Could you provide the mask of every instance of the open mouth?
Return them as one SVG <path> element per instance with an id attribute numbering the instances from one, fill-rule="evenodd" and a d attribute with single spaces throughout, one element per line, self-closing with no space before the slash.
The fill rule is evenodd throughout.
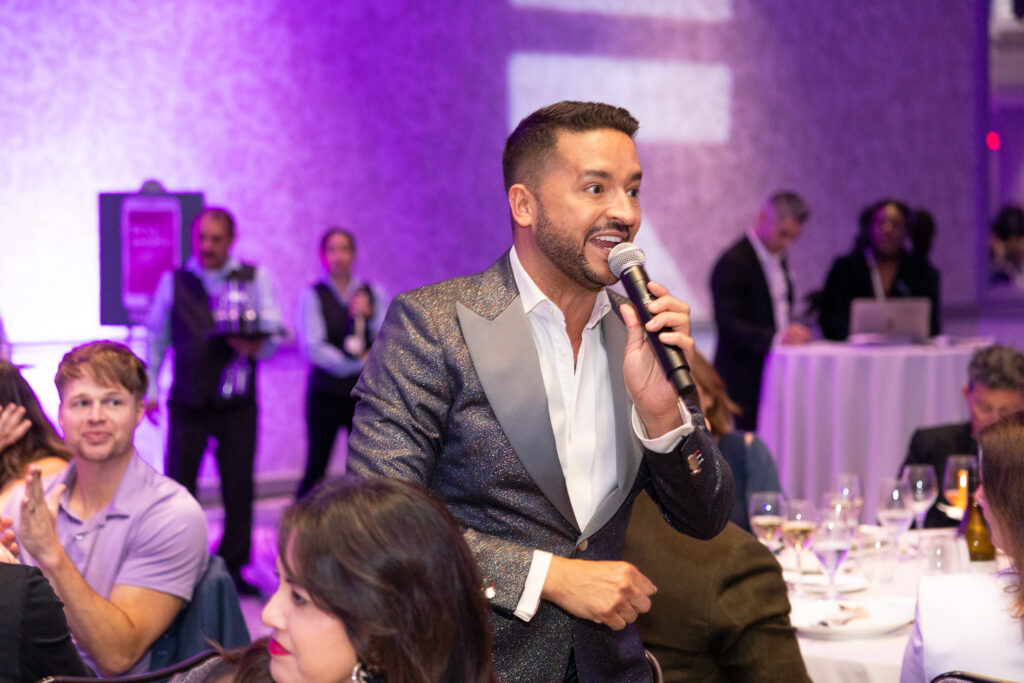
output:
<path id="1" fill-rule="evenodd" d="M 620 235 L 599 235 L 590 239 L 589 242 L 604 252 L 605 256 L 616 246 L 620 243 L 624 241 L 624 237 Z"/>

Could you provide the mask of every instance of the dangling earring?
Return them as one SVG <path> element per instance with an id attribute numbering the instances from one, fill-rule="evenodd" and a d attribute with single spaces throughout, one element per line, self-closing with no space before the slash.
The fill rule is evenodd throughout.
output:
<path id="1" fill-rule="evenodd" d="M 362 662 L 357 662 L 352 672 L 351 679 L 354 683 L 368 683 L 370 679 L 368 674 L 361 663 Z"/>

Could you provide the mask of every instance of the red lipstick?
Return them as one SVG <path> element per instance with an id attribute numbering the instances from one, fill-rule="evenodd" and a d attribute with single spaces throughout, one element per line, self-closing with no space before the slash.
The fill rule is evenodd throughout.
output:
<path id="1" fill-rule="evenodd" d="M 271 638 L 268 643 L 268 650 L 271 655 L 276 656 L 281 656 L 290 655 L 291 653 L 286 649 L 275 639 Z"/>

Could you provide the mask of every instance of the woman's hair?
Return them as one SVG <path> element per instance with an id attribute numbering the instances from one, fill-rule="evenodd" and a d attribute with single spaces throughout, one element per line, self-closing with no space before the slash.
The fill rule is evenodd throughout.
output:
<path id="1" fill-rule="evenodd" d="M 741 413 L 740 407 L 729 397 L 724 381 L 703 355 L 695 349 L 694 356 L 694 361 L 691 367 L 692 376 L 699 392 L 708 405 L 704 416 L 707 421 L 711 431 L 716 436 L 720 436 L 733 430 L 734 416 Z"/>
<path id="2" fill-rule="evenodd" d="M 11 403 L 25 407 L 25 418 L 32 422 L 29 430 L 23 437 L 0 453 L 0 489 L 13 479 L 25 476 L 27 467 L 32 463 L 46 457 L 57 457 L 70 461 L 70 454 L 51 423 L 44 413 L 34 392 L 15 366 L 6 361 L 0 360 L 0 409 Z"/>
<path id="3" fill-rule="evenodd" d="M 1003 550 L 1012 558 L 1018 577 L 1024 565 L 1024 411 L 1004 418 L 982 430 L 979 436 L 981 459 L 981 476 L 984 489 L 985 513 L 998 522 Z M 1018 587 L 1015 594 L 1012 613 L 1016 619 L 1024 619 L 1024 596 Z"/>
<path id="4" fill-rule="evenodd" d="M 908 205 L 899 200 L 891 198 L 884 198 L 864 208 L 861 213 L 858 220 L 859 228 L 855 243 L 855 248 L 858 252 L 868 248 L 873 248 L 872 242 L 871 231 L 875 215 L 879 210 L 888 205 L 893 205 L 902 215 L 909 235 L 912 218 L 912 213 Z"/>
<path id="5" fill-rule="evenodd" d="M 287 580 L 305 589 L 319 608 L 341 619 L 361 664 L 388 683 L 482 683 L 492 681 L 489 622 L 479 574 L 459 527 L 448 509 L 414 485 L 394 480 L 345 478 L 320 485 L 285 511 L 278 539 L 278 549 Z"/>

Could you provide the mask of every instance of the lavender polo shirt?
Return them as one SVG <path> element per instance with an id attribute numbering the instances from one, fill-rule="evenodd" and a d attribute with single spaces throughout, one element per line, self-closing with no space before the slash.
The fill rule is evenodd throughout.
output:
<path id="1" fill-rule="evenodd" d="M 105 509 L 83 523 L 69 508 L 69 491 L 77 473 L 75 460 L 63 471 L 43 481 L 46 494 L 62 483 L 69 485 L 61 497 L 57 523 L 57 532 L 65 551 L 91 588 L 106 599 L 115 585 L 131 585 L 158 591 L 190 600 L 195 586 L 209 561 L 206 519 L 199 504 L 183 486 L 155 471 L 135 453 L 127 467 L 115 495 Z M 14 496 L 8 502 L 4 514 L 15 518 L 15 530 L 20 523 L 20 496 Z M 148 651 L 127 673 L 146 672 L 151 657 Z M 37 565 L 35 559 L 23 551 L 20 558 L 24 564 Z M 82 658 L 96 670 L 95 663 L 82 651 Z"/>

